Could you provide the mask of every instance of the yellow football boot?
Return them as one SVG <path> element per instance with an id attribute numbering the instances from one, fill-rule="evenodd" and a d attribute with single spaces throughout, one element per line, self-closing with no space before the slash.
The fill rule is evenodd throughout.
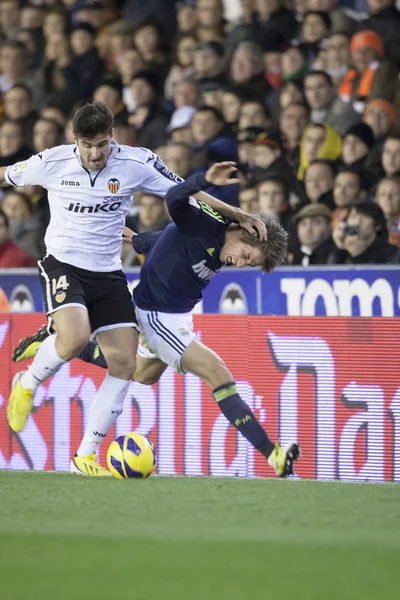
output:
<path id="1" fill-rule="evenodd" d="M 301 455 L 300 446 L 296 443 L 290 443 L 285 448 L 281 448 L 280 443 L 277 442 L 274 450 L 268 458 L 268 463 L 275 471 L 278 477 L 284 478 L 294 474 L 293 464 Z"/>
<path id="2" fill-rule="evenodd" d="M 71 473 L 79 475 L 101 477 L 112 476 L 112 473 L 98 463 L 95 453 L 91 455 L 87 456 L 79 456 L 75 455 L 72 460 L 70 464 L 70 469 Z"/>
<path id="3" fill-rule="evenodd" d="M 19 341 L 18 345 L 14 348 L 12 356 L 12 360 L 15 362 L 19 362 L 24 360 L 33 358 L 36 354 L 38 349 L 43 341 L 49 336 L 46 325 L 43 325 L 36 333 L 23 339 Z"/>
<path id="4" fill-rule="evenodd" d="M 17 433 L 21 432 L 25 426 L 30 413 L 33 407 L 34 391 L 27 388 L 23 388 L 20 382 L 20 379 L 22 372 L 15 374 L 12 384 L 12 390 L 8 400 L 7 413 L 7 418 L 10 428 Z"/>

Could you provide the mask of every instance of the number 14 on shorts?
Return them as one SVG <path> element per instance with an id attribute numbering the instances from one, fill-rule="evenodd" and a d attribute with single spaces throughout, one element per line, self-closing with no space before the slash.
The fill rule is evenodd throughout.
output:
<path id="1" fill-rule="evenodd" d="M 52 281 L 52 294 L 55 295 L 59 289 L 64 291 L 68 289 L 69 285 L 67 281 L 67 275 L 63 275 L 58 278 L 53 278 Z"/>

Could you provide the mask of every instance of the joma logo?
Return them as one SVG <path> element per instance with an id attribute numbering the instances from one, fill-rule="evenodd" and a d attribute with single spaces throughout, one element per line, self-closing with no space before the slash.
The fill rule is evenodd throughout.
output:
<path id="1" fill-rule="evenodd" d="M 80 183 L 79 182 L 71 181 L 62 180 L 61 185 L 65 186 L 80 187 Z"/>

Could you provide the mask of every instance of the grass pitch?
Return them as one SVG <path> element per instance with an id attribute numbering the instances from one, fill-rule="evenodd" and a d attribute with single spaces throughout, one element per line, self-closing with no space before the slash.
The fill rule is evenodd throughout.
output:
<path id="1" fill-rule="evenodd" d="M 242 600 L 276 599 L 281 600 L 368 600 L 399 596 L 400 524 L 400 486 L 295 481 L 152 477 L 145 481 L 83 478 L 51 473 L 0 472 L 0 600 Z"/>

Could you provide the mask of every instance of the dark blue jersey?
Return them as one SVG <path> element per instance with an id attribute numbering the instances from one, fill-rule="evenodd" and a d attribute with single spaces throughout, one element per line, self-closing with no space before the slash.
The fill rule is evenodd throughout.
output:
<path id="1" fill-rule="evenodd" d="M 206 204 L 189 197 L 193 194 L 209 186 L 203 174 L 195 174 L 186 181 L 170 189 L 167 194 L 166 199 L 172 220 L 163 231 L 134 236 L 132 243 L 137 253 L 146 253 L 146 260 L 141 269 L 140 282 L 134 291 L 134 301 L 140 309 L 172 313 L 183 313 L 191 311 L 197 302 L 201 300 L 203 291 L 211 279 L 220 269 L 223 264 L 218 257 L 225 240 L 225 234 L 229 221 L 213 210 Z"/>

